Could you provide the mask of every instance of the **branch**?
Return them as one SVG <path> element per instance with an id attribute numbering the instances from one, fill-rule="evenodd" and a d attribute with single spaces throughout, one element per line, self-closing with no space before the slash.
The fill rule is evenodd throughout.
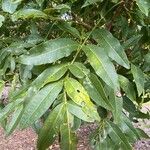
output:
<path id="1" fill-rule="evenodd" d="M 82 18 L 78 17 L 76 14 L 72 13 L 72 15 L 74 19 L 74 23 L 79 24 L 86 28 L 86 29 L 91 30 L 92 28 L 93 27 L 88 24 L 84 22 L 83 22 Z"/>

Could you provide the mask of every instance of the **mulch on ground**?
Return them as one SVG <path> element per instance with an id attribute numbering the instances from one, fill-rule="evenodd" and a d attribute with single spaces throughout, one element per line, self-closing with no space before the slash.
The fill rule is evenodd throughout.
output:
<path id="1" fill-rule="evenodd" d="M 16 130 L 13 134 L 8 137 L 6 137 L 2 128 L 0 128 L 0 150 L 36 150 L 36 144 L 37 136 L 33 129 L 29 128 L 22 131 Z M 88 139 L 89 134 L 96 128 L 95 124 L 88 124 L 83 126 L 78 130 L 77 134 L 79 139 L 78 145 L 78 149 L 76 150 L 91 150 Z M 134 150 L 150 150 L 150 140 L 147 140 L 143 139 L 143 140 L 136 142 L 134 146 Z M 145 132 L 150 135 L 150 128 L 145 128 L 150 126 L 150 121 L 147 120 L 146 122 L 140 122 L 137 126 L 141 128 L 144 127 Z M 48 149 L 51 150 L 59 150 L 60 148 L 58 142 L 56 142 Z"/>

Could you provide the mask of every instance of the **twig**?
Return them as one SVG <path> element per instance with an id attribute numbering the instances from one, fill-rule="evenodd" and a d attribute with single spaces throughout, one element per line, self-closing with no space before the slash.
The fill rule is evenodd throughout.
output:
<path id="1" fill-rule="evenodd" d="M 92 28 L 93 27 L 88 24 L 82 21 L 82 18 L 80 18 L 74 13 L 72 13 L 73 18 L 74 16 L 74 21 L 73 22 L 77 24 L 79 24 L 85 27 L 86 29 L 91 30 Z"/>

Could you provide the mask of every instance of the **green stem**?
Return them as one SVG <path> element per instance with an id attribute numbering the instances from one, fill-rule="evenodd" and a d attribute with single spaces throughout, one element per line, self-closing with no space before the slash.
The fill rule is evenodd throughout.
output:
<path id="1" fill-rule="evenodd" d="M 72 61 L 71 64 L 73 64 L 78 56 L 80 52 L 82 49 L 82 48 L 85 44 L 93 32 L 97 27 L 99 24 L 110 11 L 115 7 L 123 2 L 122 0 L 121 2 L 120 2 L 116 4 L 108 10 L 96 24 L 88 35 L 80 46 L 78 47 L 77 52 L 75 55 L 75 56 Z"/>

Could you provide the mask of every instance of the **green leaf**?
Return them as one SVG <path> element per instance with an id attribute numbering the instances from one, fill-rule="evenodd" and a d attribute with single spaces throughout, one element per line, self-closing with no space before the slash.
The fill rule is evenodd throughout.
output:
<path id="1" fill-rule="evenodd" d="M 130 143 L 134 143 L 135 141 L 140 139 L 140 137 L 136 129 L 128 118 L 124 113 L 122 116 L 122 118 L 123 116 L 121 125 L 122 133 L 123 131 L 126 135 L 126 136 L 130 142 Z"/>
<path id="2" fill-rule="evenodd" d="M 2 26 L 4 21 L 5 21 L 5 17 L 2 15 L 0 15 L 0 28 Z"/>
<path id="3" fill-rule="evenodd" d="M 115 70 L 115 68 L 112 63 L 109 59 L 106 53 L 103 48 L 93 45 L 89 45 L 83 48 L 83 49 L 86 54 L 91 65 L 94 69 L 97 75 L 107 84 L 112 88 L 116 90 L 120 89 L 119 88 L 118 78 L 117 74 Z"/>
<path id="4" fill-rule="evenodd" d="M 18 55 L 22 54 L 26 52 L 25 48 L 27 45 L 28 44 L 23 41 L 18 40 L 18 41 L 12 43 L 7 47 L 3 49 L 4 51 L 2 52 L 10 54 L 11 53 L 13 55 Z"/>
<path id="5" fill-rule="evenodd" d="M 69 97 L 77 104 L 81 106 L 82 106 L 83 111 L 90 117 L 93 117 L 93 119 L 98 120 L 99 120 L 99 117 L 96 109 L 94 105 L 91 101 L 88 94 L 87 93 L 81 84 L 76 80 L 72 78 L 66 78 L 64 85 L 65 85 L 65 89 Z"/>
<path id="6" fill-rule="evenodd" d="M 79 129 L 82 123 L 82 120 L 75 116 L 73 116 L 73 123 L 72 130 L 75 131 Z"/>
<path id="7" fill-rule="evenodd" d="M 115 103 L 114 109 L 112 110 L 114 118 L 114 122 L 118 124 L 120 124 L 122 121 L 122 117 L 123 105 L 123 101 L 122 97 L 118 98 L 120 97 L 115 97 L 114 101 L 113 99 L 112 101 L 112 97 L 111 100 L 113 104 Z"/>
<path id="8" fill-rule="evenodd" d="M 61 149 L 64 150 L 76 150 L 77 148 L 76 149 L 77 145 L 77 139 L 75 133 L 71 131 L 70 127 L 68 127 L 68 124 L 63 124 L 63 126 L 62 124 L 60 128 L 61 138 Z"/>
<path id="9" fill-rule="evenodd" d="M 17 107 L 11 118 L 11 120 L 8 124 L 7 122 L 6 131 L 7 135 L 9 135 L 14 131 L 18 124 L 21 118 L 23 111 L 23 105 L 21 105 Z"/>
<path id="10" fill-rule="evenodd" d="M 48 68 L 43 71 L 31 84 L 31 86 L 34 86 L 38 89 L 42 87 L 48 83 L 56 81 L 60 79 L 66 72 L 68 68 L 68 64 L 61 64 L 59 65 L 55 65 Z"/>
<path id="11" fill-rule="evenodd" d="M 131 82 L 125 77 L 121 75 L 119 75 L 119 79 L 120 85 L 123 90 L 128 98 L 133 101 L 137 100 L 136 99 L 136 94 L 133 86 Z"/>
<path id="12" fill-rule="evenodd" d="M 108 56 L 114 60 L 119 64 L 123 66 L 128 69 L 130 68 L 129 63 L 129 62 L 122 46 L 121 46 L 119 41 L 108 31 L 104 29 L 97 29 L 92 33 L 93 37 L 103 49 L 107 52 Z"/>
<path id="13" fill-rule="evenodd" d="M 51 105 L 57 97 L 61 90 L 62 90 L 62 85 L 63 87 L 62 81 L 58 81 L 60 82 L 53 83 L 48 85 L 43 88 L 34 96 L 33 96 L 29 102 L 25 107 L 25 109 L 22 117 L 20 122 L 20 126 L 21 128 L 25 128 L 32 124 L 42 116 Z"/>
<path id="14" fill-rule="evenodd" d="M 63 10 L 69 11 L 71 9 L 69 5 L 64 4 L 61 4 L 54 6 L 54 9 Z"/>
<path id="15" fill-rule="evenodd" d="M 112 2 L 116 3 L 120 0 L 112 0 Z"/>
<path id="16" fill-rule="evenodd" d="M 76 77 L 80 79 L 81 79 L 88 75 L 90 71 L 81 63 L 77 62 L 74 63 L 70 65 L 69 64 L 69 69 L 72 74 Z"/>
<path id="17" fill-rule="evenodd" d="M 123 45 L 124 49 L 127 49 L 131 47 L 131 46 L 135 46 L 138 42 L 142 36 L 143 35 L 136 35 L 134 36 L 133 36 L 126 41 L 125 42 Z"/>
<path id="18" fill-rule="evenodd" d="M 136 130 L 140 136 L 141 138 L 150 139 L 149 135 L 145 133 L 142 129 L 138 128 L 136 128 Z"/>
<path id="19" fill-rule="evenodd" d="M 12 101 L 23 97 L 27 95 L 27 91 L 31 89 L 28 88 L 31 86 L 27 85 L 22 87 L 18 90 L 16 91 L 14 91 L 13 94 L 12 92 L 10 96 L 9 94 L 11 101 Z"/>
<path id="20" fill-rule="evenodd" d="M 111 122 L 107 122 L 107 123 L 109 126 L 112 132 L 115 136 L 115 138 L 117 138 L 119 143 L 120 142 L 121 142 L 123 146 L 123 149 L 126 150 L 132 150 L 132 148 L 127 139 L 125 135 L 117 125 Z"/>
<path id="21" fill-rule="evenodd" d="M 97 2 L 102 2 L 104 0 L 86 0 L 82 7 L 82 8 L 96 3 Z"/>
<path id="22" fill-rule="evenodd" d="M 65 110 L 66 112 L 64 118 L 64 122 L 60 127 L 61 142 L 60 145 L 62 150 L 76 150 L 77 148 L 77 139 L 75 133 L 76 132 L 73 132 L 70 126 L 71 121 L 70 120 L 70 115 L 68 110 L 68 106 L 66 102 L 65 105 L 66 103 L 66 110 Z"/>
<path id="23" fill-rule="evenodd" d="M 22 64 L 31 65 L 40 65 L 48 63 L 51 63 L 56 61 L 64 57 L 66 57 L 68 56 L 74 51 L 78 48 L 78 43 L 70 39 L 64 38 L 59 38 L 61 39 L 56 39 L 45 42 L 33 48 L 28 52 L 31 54 L 27 55 L 23 55 L 20 57 L 20 61 Z"/>
<path id="24" fill-rule="evenodd" d="M 24 99 L 18 99 L 10 103 L 1 110 L 0 111 L 0 122 L 4 120 L 16 107 L 24 101 Z"/>
<path id="25" fill-rule="evenodd" d="M 60 104 L 53 109 L 50 113 L 43 126 L 41 130 L 40 131 L 38 138 L 37 145 L 38 150 L 44 150 L 55 141 L 57 134 L 57 133 L 59 130 L 60 126 L 64 120 L 64 116 L 66 112 L 65 111 L 65 107 L 66 107 L 64 103 L 62 103 Z"/>
<path id="26" fill-rule="evenodd" d="M 0 99 L 3 91 L 4 85 L 5 87 L 5 82 L 2 80 L 0 80 Z"/>
<path id="27" fill-rule="evenodd" d="M 122 117 L 123 103 L 122 97 L 118 96 L 120 97 L 116 96 L 118 93 L 119 91 L 119 95 L 120 94 L 119 90 L 118 92 L 116 92 L 108 86 L 105 86 L 105 90 L 107 95 L 109 98 L 110 102 L 113 107 L 112 112 L 114 120 L 114 121 L 116 124 L 120 124 L 122 121 Z"/>
<path id="28" fill-rule="evenodd" d="M 84 86 L 87 91 L 89 95 L 95 103 L 99 106 L 101 106 L 109 110 L 112 110 L 113 106 L 111 104 L 109 99 L 108 99 L 102 84 L 98 78 L 97 77 L 97 76 L 91 73 L 92 74 L 88 74 L 90 75 L 84 79 L 83 82 Z"/>
<path id="29" fill-rule="evenodd" d="M 94 119 L 89 116 L 83 111 L 81 107 L 72 102 L 68 102 L 68 109 L 70 113 L 84 121 L 89 122 L 94 122 Z"/>
<path id="30" fill-rule="evenodd" d="M 103 149 L 112 150 L 120 150 L 120 144 L 118 142 L 114 142 L 110 137 L 107 137 L 105 140 L 101 141 L 97 150 L 105 150 Z"/>
<path id="31" fill-rule="evenodd" d="M 135 66 L 136 65 L 131 64 L 131 71 L 133 75 L 135 83 L 137 88 L 138 93 L 139 97 L 143 92 L 144 88 L 144 84 L 145 80 L 144 75 L 141 69 L 140 68 Z"/>
<path id="32" fill-rule="evenodd" d="M 42 6 L 42 5 L 45 0 L 36 0 L 36 2 L 40 5 L 38 6 Z"/>
<path id="33" fill-rule="evenodd" d="M 6 128 L 7 120 L 5 119 L 1 121 L 0 120 L 0 125 L 4 130 Z M 0 113 L 1 111 L 5 106 L 3 105 L 5 104 L 0 103 Z"/>
<path id="34" fill-rule="evenodd" d="M 136 0 L 136 2 L 140 10 L 147 16 L 148 16 L 150 8 L 150 1 L 148 0 Z"/>
<path id="35" fill-rule="evenodd" d="M 2 0 L 2 7 L 3 11 L 7 12 L 11 14 L 14 13 L 20 3 L 20 1 L 16 2 L 14 2 L 11 0 Z"/>
<path id="36" fill-rule="evenodd" d="M 39 10 L 33 9 L 21 9 L 23 10 L 20 9 L 19 11 L 15 12 L 12 16 L 12 21 L 17 21 L 19 19 L 27 19 L 34 18 L 32 19 L 39 18 L 47 19 L 48 17 L 45 13 Z"/>
<path id="37" fill-rule="evenodd" d="M 123 108 L 130 113 L 134 113 L 136 110 L 136 108 L 134 104 L 128 97 L 124 96 L 123 97 Z"/>
<path id="38" fill-rule="evenodd" d="M 56 25 L 60 28 L 60 29 L 69 33 L 73 35 L 74 37 L 79 38 L 80 38 L 80 34 L 78 30 L 70 25 L 69 23 L 65 22 L 60 22 L 62 23 Z"/>
<path id="39" fill-rule="evenodd" d="M 150 52 L 148 52 L 144 57 L 145 62 L 148 64 L 150 64 Z"/>

